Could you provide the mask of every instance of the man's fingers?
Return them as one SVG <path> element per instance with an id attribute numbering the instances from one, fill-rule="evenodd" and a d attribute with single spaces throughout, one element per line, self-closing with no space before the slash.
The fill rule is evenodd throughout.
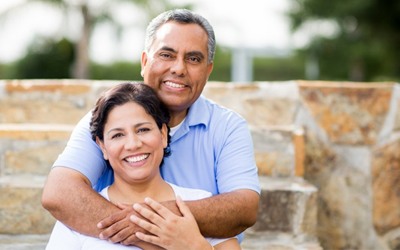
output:
<path id="1" fill-rule="evenodd" d="M 119 221 L 106 228 L 100 233 L 99 238 L 102 239 L 108 239 L 112 237 L 120 231 L 126 228 L 126 222 L 124 221 Z"/>
<path id="2" fill-rule="evenodd" d="M 110 241 L 114 243 L 119 243 L 123 244 L 124 240 L 125 242 L 127 238 L 132 235 L 132 233 L 129 227 L 127 227 L 121 230 L 116 234 L 107 239 Z"/>
<path id="3" fill-rule="evenodd" d="M 108 228 L 109 227 L 117 222 L 122 220 L 124 219 L 126 215 L 126 211 L 122 210 L 121 211 L 113 214 L 107 217 L 98 223 L 97 226 L 100 229 Z"/>

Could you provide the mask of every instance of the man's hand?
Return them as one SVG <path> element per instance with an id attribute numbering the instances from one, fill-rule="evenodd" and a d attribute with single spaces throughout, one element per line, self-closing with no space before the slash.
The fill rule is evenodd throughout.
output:
<path id="1" fill-rule="evenodd" d="M 98 237 L 101 239 L 108 240 L 114 243 L 120 243 L 124 245 L 136 245 L 139 241 L 135 234 L 137 232 L 141 232 L 146 233 L 143 229 L 130 221 L 130 216 L 134 215 L 139 216 L 137 212 L 133 209 L 131 205 L 122 204 L 118 204 L 118 206 L 121 210 L 118 212 L 113 214 L 99 222 L 96 226 L 101 230 L 102 230 Z"/>

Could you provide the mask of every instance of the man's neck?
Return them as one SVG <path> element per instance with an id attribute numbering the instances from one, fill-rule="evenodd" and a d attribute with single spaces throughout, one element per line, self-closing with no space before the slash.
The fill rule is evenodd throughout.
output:
<path id="1" fill-rule="evenodd" d="M 180 124 L 185 118 L 188 112 L 188 110 L 181 112 L 171 112 L 170 114 L 171 118 L 169 124 L 167 124 L 171 127 L 174 127 Z"/>

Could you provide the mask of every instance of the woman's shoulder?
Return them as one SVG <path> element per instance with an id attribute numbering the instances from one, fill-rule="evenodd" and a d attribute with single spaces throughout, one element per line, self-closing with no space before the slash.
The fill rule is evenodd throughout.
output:
<path id="1" fill-rule="evenodd" d="M 182 200 L 196 200 L 206 198 L 212 196 L 212 193 L 205 190 L 199 189 L 189 188 L 178 186 L 174 184 L 170 183 L 167 183 L 173 188 L 175 195 L 176 196 L 180 196 Z"/>

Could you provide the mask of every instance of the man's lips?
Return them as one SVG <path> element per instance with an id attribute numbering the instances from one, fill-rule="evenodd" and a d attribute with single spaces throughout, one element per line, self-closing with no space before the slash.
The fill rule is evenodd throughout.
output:
<path id="1" fill-rule="evenodd" d="M 186 85 L 177 83 L 175 82 L 169 81 L 165 81 L 164 84 L 171 88 L 180 89 L 182 89 L 186 87 Z"/>

